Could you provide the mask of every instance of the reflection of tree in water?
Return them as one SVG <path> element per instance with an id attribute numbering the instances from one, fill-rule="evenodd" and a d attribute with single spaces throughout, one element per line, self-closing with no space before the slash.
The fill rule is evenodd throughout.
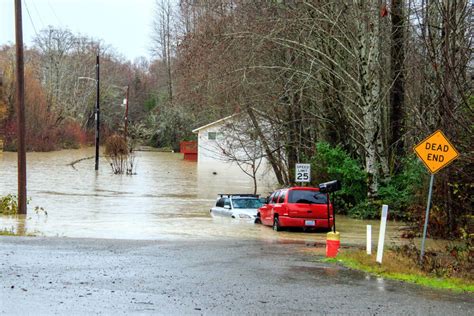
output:
<path id="1" fill-rule="evenodd" d="M 20 236 L 25 236 L 27 233 L 27 226 L 26 215 L 18 215 L 18 217 L 16 223 L 16 234 Z"/>

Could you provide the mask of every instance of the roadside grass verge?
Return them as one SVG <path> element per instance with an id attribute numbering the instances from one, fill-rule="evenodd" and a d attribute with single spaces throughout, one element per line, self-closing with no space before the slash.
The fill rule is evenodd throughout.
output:
<path id="1" fill-rule="evenodd" d="M 17 236 L 17 235 L 14 231 L 6 229 L 1 229 L 0 232 L 0 236 Z"/>
<path id="2" fill-rule="evenodd" d="M 34 233 L 22 232 L 17 232 L 12 228 L 10 229 L 5 229 L 7 228 L 1 229 L 0 230 L 0 236 L 14 236 L 31 237 L 35 237 L 38 235 Z"/>
<path id="3" fill-rule="evenodd" d="M 362 271 L 389 279 L 392 279 L 407 282 L 438 289 L 446 289 L 458 292 L 474 292 L 474 280 L 466 278 L 440 277 L 421 270 L 418 265 L 409 258 L 403 256 L 392 250 L 385 251 L 382 265 L 376 262 L 375 254 L 368 256 L 365 251 L 359 250 L 354 250 L 342 249 L 336 258 L 328 258 L 321 260 L 324 262 L 338 263 L 349 268 Z"/>

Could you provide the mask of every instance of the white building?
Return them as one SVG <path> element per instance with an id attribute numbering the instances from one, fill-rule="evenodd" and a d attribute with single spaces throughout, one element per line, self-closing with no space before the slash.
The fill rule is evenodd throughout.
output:
<path id="1" fill-rule="evenodd" d="M 275 181 L 273 175 L 265 158 L 263 150 L 257 137 L 251 137 L 249 122 L 245 115 L 241 113 L 237 113 L 192 130 L 198 135 L 198 177 L 208 179 L 213 181 L 207 181 L 206 187 L 199 191 L 218 193 L 234 193 L 234 186 L 245 187 L 249 188 L 244 192 L 236 192 L 239 193 L 252 193 L 254 185 L 253 178 L 258 182 L 258 188 L 259 192 L 269 192 Z"/>
<path id="2" fill-rule="evenodd" d="M 224 153 L 226 149 L 225 147 L 226 145 L 224 140 L 225 138 L 225 133 L 227 132 L 226 125 L 227 124 L 233 121 L 234 118 L 240 114 L 234 114 L 195 129 L 191 132 L 198 134 L 198 162 L 214 162 L 218 161 L 222 162 L 227 160 Z"/>

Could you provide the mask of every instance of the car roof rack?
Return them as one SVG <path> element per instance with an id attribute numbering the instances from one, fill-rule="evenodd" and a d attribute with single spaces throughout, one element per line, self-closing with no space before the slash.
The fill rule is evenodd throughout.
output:
<path id="1" fill-rule="evenodd" d="M 228 197 L 234 196 L 247 197 L 255 197 L 257 198 L 261 196 L 258 194 L 235 194 L 237 193 L 232 194 L 222 193 L 217 194 L 221 197 L 227 196 Z"/>

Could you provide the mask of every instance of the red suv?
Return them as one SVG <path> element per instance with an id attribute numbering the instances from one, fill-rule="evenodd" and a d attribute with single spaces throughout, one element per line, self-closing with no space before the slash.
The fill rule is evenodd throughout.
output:
<path id="1" fill-rule="evenodd" d="M 267 204 L 259 208 L 257 216 L 257 222 L 261 222 L 263 225 L 272 226 L 275 231 L 279 231 L 283 228 L 288 227 L 317 228 L 325 229 L 329 230 L 333 224 L 333 209 L 332 204 L 328 203 L 328 195 L 319 192 L 319 188 L 307 187 L 290 187 L 292 188 L 281 189 L 272 193 L 268 199 Z"/>

